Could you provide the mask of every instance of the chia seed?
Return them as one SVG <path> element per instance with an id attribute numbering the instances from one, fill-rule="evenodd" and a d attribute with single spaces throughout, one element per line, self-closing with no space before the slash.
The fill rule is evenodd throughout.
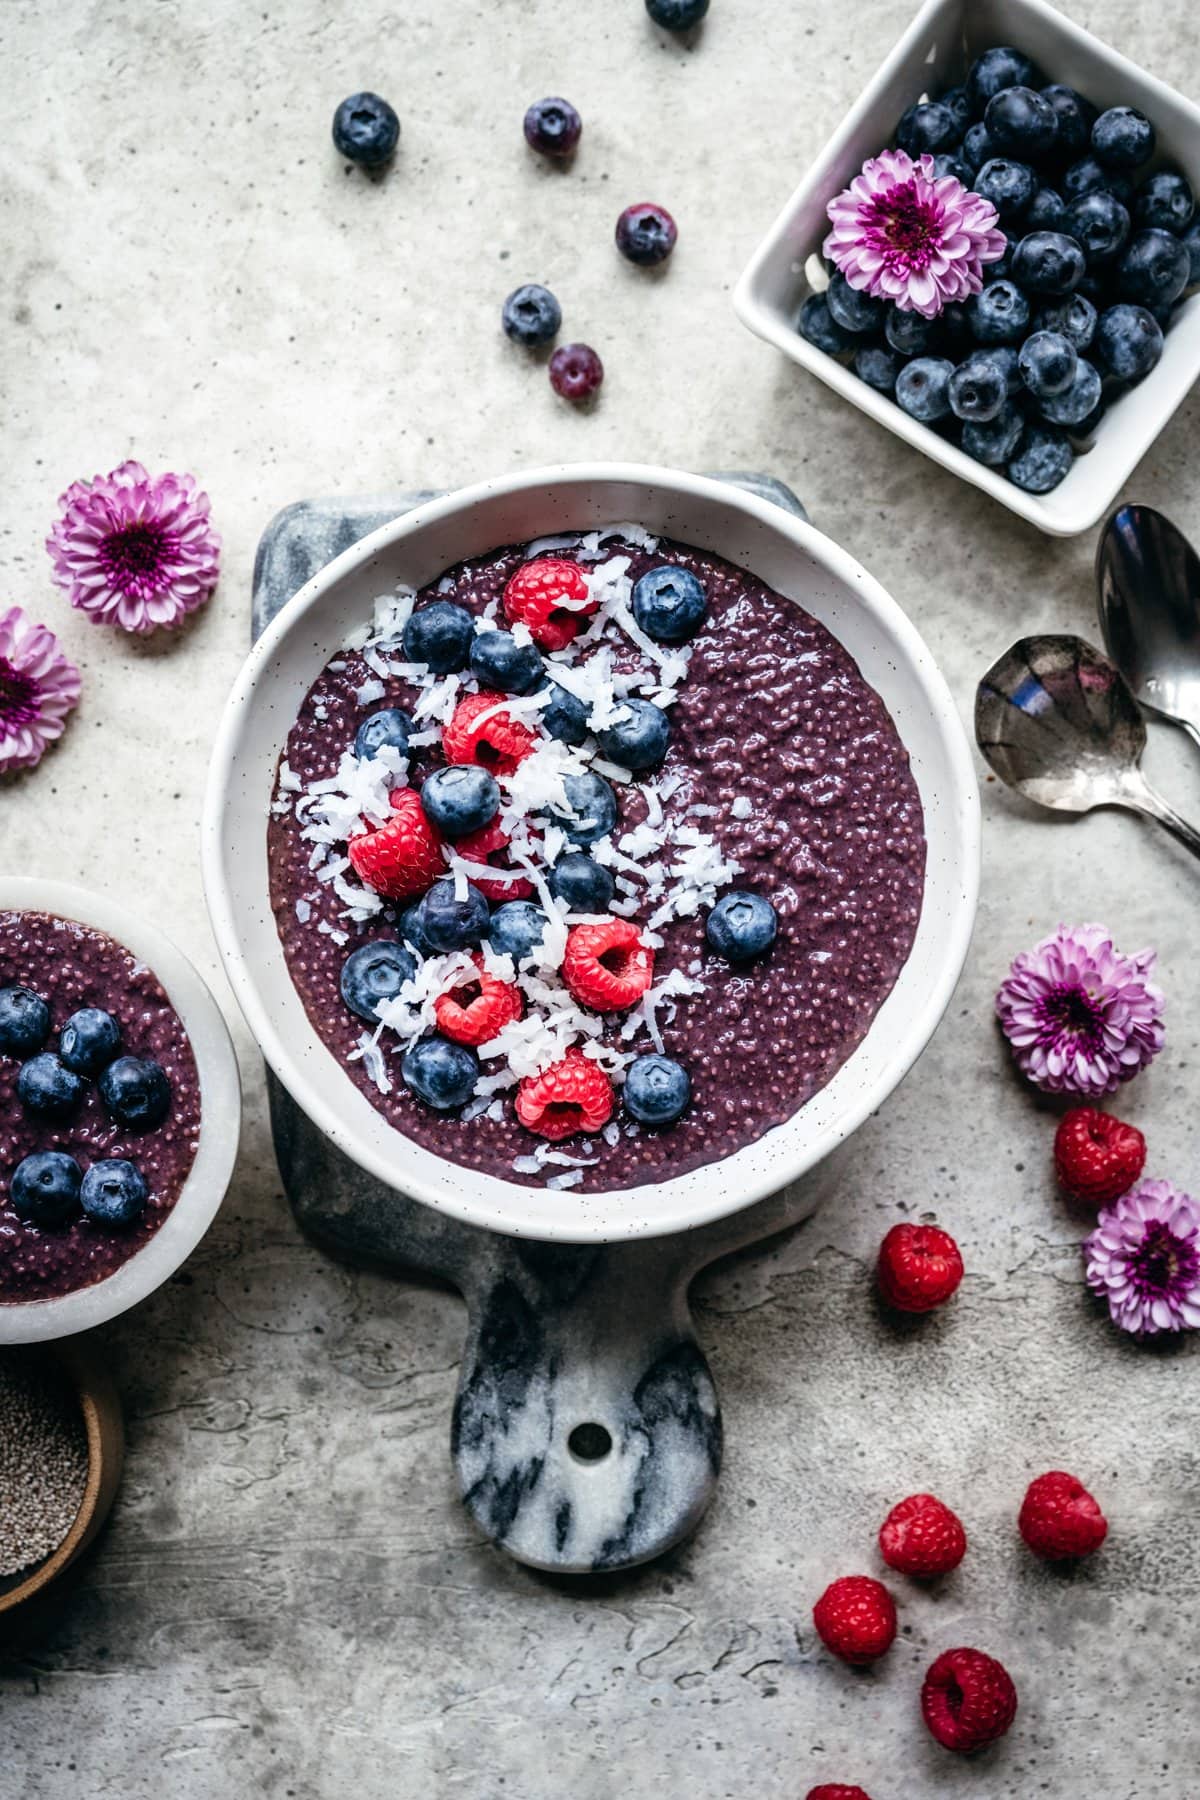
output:
<path id="1" fill-rule="evenodd" d="M 66 1537 L 79 1512 L 84 1497 L 88 1466 L 87 1436 L 78 1397 L 67 1380 L 42 1359 L 23 1351 L 0 1356 L 0 1578 L 16 1576 L 32 1568 L 56 1550 Z"/>

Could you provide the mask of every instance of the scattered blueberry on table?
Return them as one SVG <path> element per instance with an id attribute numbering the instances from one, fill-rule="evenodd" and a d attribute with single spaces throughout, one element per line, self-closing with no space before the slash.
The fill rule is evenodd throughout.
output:
<path id="1" fill-rule="evenodd" d="M 393 108 L 383 99 L 371 92 L 361 92 L 349 97 L 338 106 L 333 119 L 332 136 L 337 151 L 349 161 L 366 168 L 379 169 L 394 156 L 400 134 L 400 122 Z"/>
<path id="2" fill-rule="evenodd" d="M 502 329 L 511 340 L 529 348 L 539 347 L 552 340 L 560 329 L 562 321 L 561 306 L 549 289 L 537 284 L 525 284 L 508 295 L 502 307 Z"/>
<path id="3" fill-rule="evenodd" d="M 604 371 L 600 356 L 589 346 L 579 342 L 558 347 L 551 358 L 549 368 L 549 378 L 554 391 L 562 398 L 576 403 L 588 400 L 594 396 L 603 381 Z"/>
<path id="4" fill-rule="evenodd" d="M 525 114 L 523 124 L 524 135 L 528 144 L 535 152 L 552 159 L 562 159 L 570 156 L 577 147 L 582 131 L 582 119 L 575 107 L 565 99 L 556 96 L 541 99 L 530 105 Z"/>
<path id="5" fill-rule="evenodd" d="M 709 11 L 710 0 L 645 0 L 646 10 L 653 22 L 662 28 L 675 33 L 681 33 L 691 30 L 703 20 Z"/>
<path id="6" fill-rule="evenodd" d="M 675 220 L 665 208 L 653 202 L 633 203 L 618 216 L 615 232 L 616 245 L 623 257 L 639 266 L 648 267 L 658 265 L 669 257 L 677 241 L 678 231 Z"/>
<path id="7" fill-rule="evenodd" d="M 1200 234 L 1194 192 L 1176 167 L 1147 168 L 1157 143 L 1154 122 L 1125 104 L 1101 110 L 1070 86 L 1047 80 L 1020 49 L 998 45 L 973 62 L 962 85 L 920 99 L 896 123 L 895 149 L 865 167 L 860 184 L 892 156 L 930 183 L 950 178 L 960 186 L 943 204 L 960 208 L 979 195 L 994 209 L 1001 239 L 981 245 L 974 292 L 954 291 L 929 303 L 934 282 L 919 278 L 927 220 L 917 186 L 909 213 L 885 218 L 877 247 L 854 243 L 845 224 L 849 190 L 829 208 L 834 229 L 826 241 L 830 285 L 802 302 L 796 328 L 815 347 L 851 366 L 861 380 L 1027 492 L 1047 494 L 1065 477 L 1111 400 L 1153 371 L 1175 306 L 1200 279 Z M 884 283 L 877 270 L 891 270 L 893 252 L 911 285 Z"/>

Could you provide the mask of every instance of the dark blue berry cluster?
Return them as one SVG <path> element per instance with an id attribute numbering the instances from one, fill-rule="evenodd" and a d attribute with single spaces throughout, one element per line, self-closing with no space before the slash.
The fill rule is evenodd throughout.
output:
<path id="1" fill-rule="evenodd" d="M 993 203 L 1007 239 L 1005 255 L 985 268 L 981 293 L 929 320 L 855 290 L 833 269 L 827 291 L 808 295 L 797 328 L 815 346 L 853 367 L 860 378 L 1026 491 L 1042 494 L 1058 486 L 1111 400 L 1151 372 L 1162 354 L 1164 332 L 1183 293 L 1200 282 L 1200 229 L 1193 192 L 1184 175 L 1165 166 L 1140 174 L 1157 147 L 1154 125 L 1132 106 L 1099 110 L 1073 88 L 1045 80 L 1023 52 L 996 46 L 972 63 L 964 84 L 910 107 L 898 124 L 894 143 L 911 156 L 932 155 L 938 176 L 949 174 Z"/>

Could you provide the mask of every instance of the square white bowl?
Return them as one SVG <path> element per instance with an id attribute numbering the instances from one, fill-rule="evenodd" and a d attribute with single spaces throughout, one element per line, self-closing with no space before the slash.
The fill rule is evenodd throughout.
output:
<path id="1" fill-rule="evenodd" d="M 824 149 L 755 253 L 734 292 L 734 307 L 743 322 L 884 426 L 1048 533 L 1067 537 L 1089 529 L 1105 514 L 1132 471 L 1200 375 L 1200 291 L 1179 306 L 1165 335 L 1164 356 L 1148 377 L 1111 404 L 1087 448 L 1058 487 L 1042 497 L 1027 493 L 902 411 L 899 406 L 800 335 L 795 324 L 801 301 L 812 290 L 805 271 L 828 231 L 827 204 L 891 139 L 902 112 L 923 95 L 961 81 L 970 61 L 991 44 L 1013 45 L 1030 56 L 1049 80 L 1072 85 L 1100 108 L 1127 103 L 1142 110 L 1156 126 L 1158 142 L 1153 164 L 1176 163 L 1200 192 L 1200 108 L 1039 0 L 928 0 Z"/>

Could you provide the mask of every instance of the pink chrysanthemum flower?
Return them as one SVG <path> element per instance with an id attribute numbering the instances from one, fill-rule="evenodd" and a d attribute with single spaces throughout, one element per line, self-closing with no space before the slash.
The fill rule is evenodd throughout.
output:
<path id="1" fill-rule="evenodd" d="M 1152 1060 L 1163 1045 L 1162 994 L 1150 979 L 1157 958 L 1150 949 L 1128 956 L 1117 951 L 1106 928 L 1095 924 L 1072 928 L 1064 927 L 1016 958 L 996 997 L 996 1011 L 1023 1073 L 1041 1089 L 1095 1099 L 1112 1092 Z"/>
<path id="2" fill-rule="evenodd" d="M 1106 1300 L 1114 1324 L 1140 1337 L 1200 1327 L 1200 1205 L 1166 1180 L 1145 1180 L 1100 1214 L 1096 1228 L 1084 1245 L 1087 1284 Z"/>
<path id="3" fill-rule="evenodd" d="M 1006 243 L 994 206 L 951 176 L 935 176 L 933 158 L 925 154 L 914 163 L 903 150 L 887 150 L 867 161 L 850 185 L 830 202 L 827 209 L 832 228 L 822 247 L 852 287 L 932 319 L 949 303 L 965 300 L 982 289 L 982 266 L 1002 257 Z"/>
<path id="4" fill-rule="evenodd" d="M 79 699 L 81 688 L 79 671 L 62 652 L 54 634 L 45 626 L 33 624 L 19 606 L 0 614 L 0 774 L 37 765 L 48 745 L 63 734 L 66 718 Z"/>
<path id="5" fill-rule="evenodd" d="M 74 604 L 94 620 L 140 633 L 175 625 L 209 598 L 218 578 L 220 539 L 209 522 L 210 502 L 191 476 L 168 473 L 152 478 L 137 461 L 127 461 L 105 476 L 73 484 L 58 500 L 62 511 L 46 542 L 57 580 Z"/>

